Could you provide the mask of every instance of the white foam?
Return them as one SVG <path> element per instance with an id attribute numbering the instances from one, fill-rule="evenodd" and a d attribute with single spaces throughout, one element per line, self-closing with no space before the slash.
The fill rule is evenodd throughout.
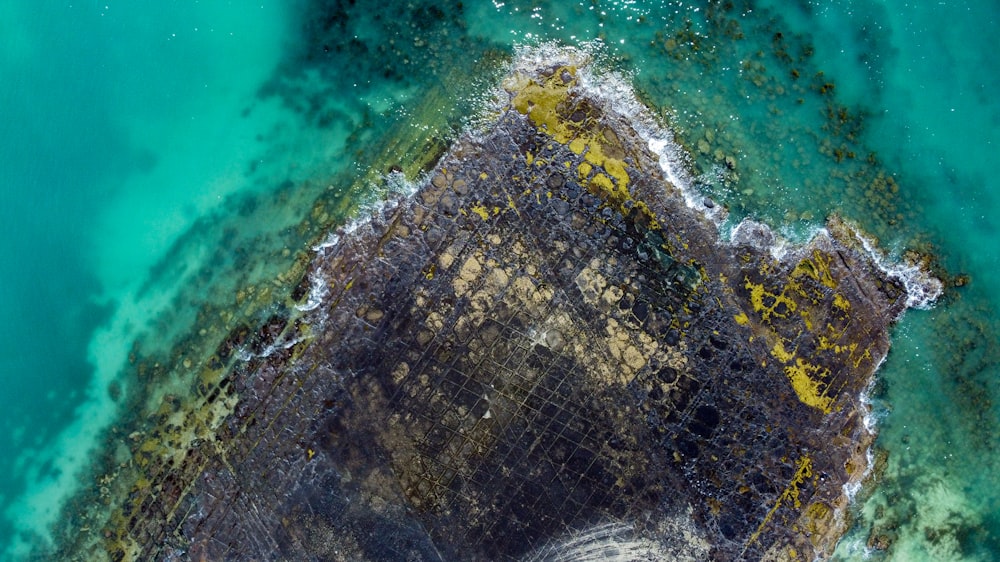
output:
<path id="1" fill-rule="evenodd" d="M 515 45 L 515 55 L 507 74 L 509 75 L 515 72 L 532 73 L 543 67 L 550 67 L 556 64 L 571 64 L 578 67 L 585 67 L 594 61 L 594 53 L 603 45 L 600 41 L 580 43 L 580 47 L 569 46 L 553 41 L 542 41 L 529 43 L 520 43 Z"/>
<path id="2" fill-rule="evenodd" d="M 306 312 L 314 310 L 325 300 L 329 293 L 329 287 L 323 278 L 315 272 L 311 272 L 309 278 L 310 284 L 310 288 L 306 303 L 296 306 L 296 309 L 301 312 Z M 315 248 L 318 251 L 334 246 L 340 238 L 334 240 L 331 245 L 323 246 L 319 246 Z"/>
<path id="3" fill-rule="evenodd" d="M 871 559 L 876 550 L 868 547 L 863 536 L 855 535 L 851 535 L 843 538 L 841 543 L 838 544 L 835 552 L 845 554 L 850 556 L 849 560 L 867 560 Z M 838 559 L 843 559 L 843 556 L 838 556 Z"/>
<path id="4" fill-rule="evenodd" d="M 305 303 L 295 307 L 299 312 L 311 312 L 317 310 L 329 297 L 330 292 L 323 258 L 328 257 L 337 250 L 338 245 L 346 238 L 353 237 L 361 231 L 370 231 L 374 228 L 372 222 L 376 217 L 383 216 L 397 208 L 402 202 L 410 199 L 431 180 L 430 174 L 423 174 L 413 181 L 406 179 L 405 175 L 397 171 L 393 171 L 381 177 L 377 186 L 372 186 L 369 192 L 377 194 L 361 205 L 353 218 L 349 220 L 332 232 L 321 242 L 312 247 L 318 259 L 312 262 L 320 265 L 309 274 L 310 289 Z M 325 314 L 320 314 L 312 320 L 322 325 L 325 321 Z"/>
<path id="5" fill-rule="evenodd" d="M 270 344 L 258 353 L 253 353 L 244 348 L 240 349 L 236 355 L 238 360 L 242 362 L 248 362 L 255 358 L 266 358 L 271 356 L 277 351 L 287 350 L 302 342 L 307 340 L 308 338 L 300 336 L 289 339 L 280 339 Z"/>
<path id="6" fill-rule="evenodd" d="M 793 251 L 803 246 L 791 243 L 787 235 L 777 233 L 766 224 L 749 218 L 743 220 L 731 228 L 728 238 L 731 244 L 740 244 L 752 246 L 760 250 L 769 252 L 775 260 L 782 261 L 788 257 L 790 251 Z M 809 237 L 809 239 L 826 232 L 820 228 L 813 232 Z"/>
<path id="7" fill-rule="evenodd" d="M 329 248 L 335 247 L 340 241 L 340 235 L 335 231 L 330 233 L 323 241 L 312 247 L 312 251 L 320 252 Z"/>
<path id="8" fill-rule="evenodd" d="M 859 478 L 853 479 L 844 484 L 842 489 L 850 505 L 853 505 L 857 495 L 863 488 L 863 483 L 869 479 L 875 466 L 873 448 L 873 444 L 865 449 L 865 465 L 864 470 Z M 877 425 L 870 414 L 870 407 L 868 412 L 863 418 L 863 424 L 867 433 L 874 436 Z M 837 517 L 843 515 L 838 510 Z M 864 391 L 861 396 L 866 399 Z"/>
<path id="9" fill-rule="evenodd" d="M 387 187 L 388 193 L 400 194 L 405 198 L 409 198 L 415 195 L 419 189 L 425 185 L 430 179 L 430 174 L 426 173 L 418 177 L 412 181 L 407 179 L 405 175 L 399 171 L 391 171 L 381 179 Z"/>
<path id="10" fill-rule="evenodd" d="M 856 229 L 852 228 L 854 235 L 858 238 L 865 250 L 882 271 L 891 277 L 900 281 L 906 289 L 908 296 L 906 302 L 907 307 L 911 308 L 926 309 L 930 308 L 943 292 L 943 283 L 919 264 L 906 259 L 898 262 L 891 261 L 876 245 L 873 240 L 865 236 Z"/>

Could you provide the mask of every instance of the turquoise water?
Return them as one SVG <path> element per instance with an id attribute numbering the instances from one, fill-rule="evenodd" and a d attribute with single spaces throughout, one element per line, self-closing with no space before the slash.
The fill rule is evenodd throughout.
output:
<path id="1" fill-rule="evenodd" d="M 59 506 L 76 491 L 99 487 L 92 473 L 105 461 L 91 450 L 131 423 L 127 396 L 144 392 L 149 381 L 130 373 L 129 357 L 165 355 L 200 336 L 193 327 L 209 307 L 223 315 L 245 286 L 263 287 L 314 239 L 384 187 L 368 181 L 425 153 L 431 158 L 464 125 L 517 44 L 551 40 L 575 45 L 600 38 L 597 56 L 607 68 L 624 72 L 690 151 L 698 187 L 727 205 L 734 219 L 753 215 L 794 237 L 803 237 L 833 211 L 845 215 L 879 238 L 882 247 L 897 256 L 909 249 L 931 252 L 948 276 L 968 275 L 930 311 L 910 311 L 895 329 L 893 347 L 873 394 L 884 460 L 874 493 L 860 492 L 851 531 L 837 553 L 842 560 L 990 560 L 1000 557 L 1000 401 L 998 229 L 1000 182 L 990 167 L 1000 152 L 1000 65 L 993 56 L 1000 6 L 993 1 L 910 4 L 898 1 L 684 3 L 680 2 L 403 2 L 378 12 L 346 2 L 295 1 L 277 5 L 192 0 L 163 3 L 18 1 L 0 6 L 0 165 L 2 268 L 0 384 L 0 472 L 0 547 L 15 560 L 46 539 L 48 525 L 61 522 Z"/>

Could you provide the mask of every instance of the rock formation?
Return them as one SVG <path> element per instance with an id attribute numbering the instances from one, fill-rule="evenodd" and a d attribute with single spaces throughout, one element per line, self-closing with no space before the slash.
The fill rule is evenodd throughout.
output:
<path id="1" fill-rule="evenodd" d="M 871 438 L 861 397 L 889 348 L 887 329 L 906 307 L 906 289 L 874 264 L 855 232 L 835 219 L 807 244 L 774 253 L 774 236 L 764 225 L 744 222 L 726 242 L 709 214 L 720 209 L 697 202 L 676 183 L 645 117 L 603 96 L 583 63 L 571 56 L 512 71 L 493 124 L 459 137 L 415 194 L 397 199 L 316 249 L 289 306 L 277 307 L 259 327 L 237 327 L 200 370 L 197 401 L 174 406 L 134 442 L 130 485 L 115 497 L 101 545 L 117 560 L 554 560 L 571 559 L 808 560 L 829 555 L 845 526 L 846 485 L 861 481 Z"/>

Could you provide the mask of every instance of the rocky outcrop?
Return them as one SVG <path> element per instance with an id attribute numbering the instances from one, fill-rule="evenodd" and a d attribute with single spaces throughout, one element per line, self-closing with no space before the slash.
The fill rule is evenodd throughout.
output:
<path id="1" fill-rule="evenodd" d="M 397 200 L 315 250 L 295 308 L 278 309 L 261 327 L 236 329 L 202 370 L 200 401 L 164 418 L 158 428 L 136 438 L 133 485 L 117 502 L 103 542 L 114 559 L 270 560 L 538 560 L 590 554 L 609 559 L 807 560 L 828 555 L 843 531 L 846 486 L 863 478 L 870 441 L 861 397 L 889 348 L 887 329 L 906 307 L 906 288 L 875 265 L 855 232 L 835 219 L 807 244 L 774 252 L 774 235 L 763 225 L 746 222 L 725 242 L 709 214 L 720 210 L 683 193 L 644 117 L 604 98 L 581 61 L 565 55 L 516 70 L 506 79 L 495 124 L 459 138 L 415 195 Z"/>

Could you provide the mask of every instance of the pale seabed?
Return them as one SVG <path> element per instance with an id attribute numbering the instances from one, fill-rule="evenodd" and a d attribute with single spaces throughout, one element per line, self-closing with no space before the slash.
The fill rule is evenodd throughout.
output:
<path id="1" fill-rule="evenodd" d="M 316 234 L 291 232 L 319 196 L 342 202 L 340 222 L 384 186 L 345 187 L 372 168 L 378 177 L 395 163 L 377 148 L 381 137 L 410 129 L 441 140 L 453 135 L 494 82 L 514 44 L 546 40 L 577 44 L 601 38 L 597 56 L 607 68 L 622 71 L 693 155 L 690 168 L 697 188 L 729 206 L 733 220 L 755 216 L 795 239 L 817 228 L 829 212 L 840 212 L 878 237 L 882 247 L 898 257 L 906 248 L 932 251 L 950 275 L 968 274 L 968 285 L 948 291 L 932 311 L 910 311 L 894 331 L 893 348 L 872 395 L 886 458 L 875 494 L 861 492 L 856 523 L 837 553 L 841 559 L 990 560 L 1000 555 L 1000 454 L 997 450 L 998 307 L 998 181 L 988 166 L 998 153 L 1000 65 L 991 57 L 1000 8 L 993 2 L 907 6 L 900 2 L 765 2 L 737 5 L 628 2 L 566 4 L 541 2 L 402 3 L 391 23 L 361 9 L 345 8 L 344 17 L 305 0 L 283 6 L 236 7 L 224 2 L 179 2 L 153 9 L 114 3 L 56 4 L 14 3 L 0 9 L 0 72 L 8 86 L 0 91 L 3 176 L 3 319 L 0 409 L 0 469 L 12 476 L 0 486 L 1 534 L 9 557 L 24 553 L 75 489 L 99 487 L 80 478 L 96 460 L 88 451 L 109 424 L 122 424 L 115 400 L 139 380 L 125 373 L 134 340 L 165 353 L 188 334 L 202 302 L 229 303 L 237 287 L 274 277 Z M 888 557 L 869 546 L 892 542 Z"/>

